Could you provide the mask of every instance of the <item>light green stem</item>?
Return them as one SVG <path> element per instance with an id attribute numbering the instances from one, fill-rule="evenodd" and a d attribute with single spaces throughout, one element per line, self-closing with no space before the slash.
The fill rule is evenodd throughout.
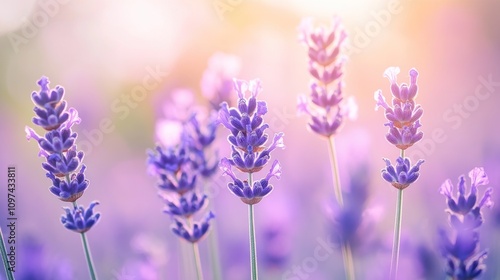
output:
<path id="1" fill-rule="evenodd" d="M 15 279 L 13 273 L 10 269 L 10 266 L 8 262 L 8 258 L 6 249 L 4 241 L 3 233 L 1 227 L 0 228 L 0 248 L 4 266 L 6 274 L 7 279 L 9 280 L 13 280 Z"/>
<path id="2" fill-rule="evenodd" d="M 210 260 L 212 271 L 213 280 L 221 280 L 222 278 L 219 253 L 218 248 L 219 248 L 218 243 L 216 225 L 215 221 L 212 221 L 211 230 L 209 237 L 210 259 Z"/>
<path id="3" fill-rule="evenodd" d="M 330 160 L 332 168 L 332 174 L 334 178 L 334 190 L 337 201 L 341 207 L 345 206 L 344 205 L 342 194 L 341 186 L 338 168 L 338 163 L 336 154 L 336 150 L 334 141 L 333 136 L 329 136 L 331 137 L 328 137 L 329 144 Z"/>
<path id="4" fill-rule="evenodd" d="M 81 233 L 81 235 L 82 243 L 89 271 L 90 277 L 92 280 L 96 280 L 97 279 L 91 254 L 87 239 L 85 233 Z M 77 206 L 76 202 L 73 202 L 74 209 L 75 208 L 77 208 Z"/>
<path id="5" fill-rule="evenodd" d="M 395 220 L 394 233 L 394 237 L 392 253 L 391 262 L 390 279 L 392 280 L 397 279 L 398 266 L 399 258 L 400 244 L 401 224 L 402 216 L 403 196 L 403 192 L 402 188 L 397 190 L 398 194 L 397 199 Z"/>
<path id="6" fill-rule="evenodd" d="M 197 242 L 193 242 L 195 243 L 192 243 L 193 247 L 193 251 L 195 262 L 196 269 L 197 275 L 197 279 L 199 280 L 203 280 L 203 276 L 201 262 L 199 251 L 199 248 Z"/>
<path id="7" fill-rule="evenodd" d="M 257 280 L 258 278 L 257 262 L 256 247 L 255 230 L 254 215 L 254 211 L 253 204 L 249 204 L 249 230 L 250 250 L 251 272 L 251 279 L 253 280 Z M 251 186 L 253 185 L 252 178 L 252 173 L 249 173 L 248 177 L 249 185 Z"/>
<path id="8" fill-rule="evenodd" d="M 338 168 L 338 163 L 333 135 L 332 137 L 328 137 L 329 145 L 330 159 L 332 170 L 333 182 L 335 195 L 338 203 L 342 209 L 344 205 L 342 194 L 340 179 Z M 346 279 L 351 280 L 355 280 L 355 274 L 354 265 L 351 247 L 348 242 L 343 242 L 341 248 L 343 259 L 344 268 Z"/>
<path id="9" fill-rule="evenodd" d="M 395 224 L 394 227 L 394 236 L 392 252 L 391 260 L 390 275 L 390 279 L 393 280 L 397 279 L 398 268 L 399 262 L 400 244 L 401 230 L 402 217 L 403 199 L 403 189 L 398 189 L 397 192 L 398 192 L 396 204 Z M 400 156 L 404 159 L 404 150 L 401 150 Z"/>

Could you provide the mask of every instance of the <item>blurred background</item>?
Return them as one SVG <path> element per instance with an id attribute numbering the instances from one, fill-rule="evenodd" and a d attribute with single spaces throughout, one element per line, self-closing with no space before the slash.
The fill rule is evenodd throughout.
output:
<path id="1" fill-rule="evenodd" d="M 63 85 L 69 106 L 78 109 L 82 122 L 74 129 L 80 134 L 76 144 L 85 151 L 86 174 L 91 184 L 78 204 L 88 205 L 92 200 L 100 200 L 101 220 L 88 234 L 99 279 L 184 279 L 180 241 L 170 231 L 171 219 L 163 213 L 154 178 L 147 174 L 146 153 L 163 137 L 156 130 L 156 123 L 168 114 L 170 103 L 182 100 L 179 88 L 193 93 L 195 103 L 208 108 L 207 96 L 202 93 L 201 80 L 213 54 L 234 55 L 230 72 L 242 79 L 261 78 L 263 91 L 260 97 L 268 102 L 271 132 L 284 131 L 286 149 L 274 152 L 273 157 L 282 161 L 283 173 L 281 180 L 274 182 L 275 190 L 256 207 L 257 239 L 261 279 L 343 279 L 342 257 L 337 249 L 325 261 L 311 260 L 315 251 L 334 231 L 330 217 L 334 198 L 326 140 L 306 130 L 307 117 L 296 115 L 297 95 L 308 94 L 310 80 L 306 48 L 299 43 L 297 28 L 304 17 L 312 17 L 316 25 L 329 24 L 333 15 L 340 16 L 349 37 L 344 80 L 344 95 L 354 96 L 359 107 L 357 120 L 348 122 L 336 139 L 342 184 L 347 191 L 361 188 L 366 194 L 359 206 L 363 220 L 354 254 L 358 279 L 383 279 L 390 262 L 396 190 L 380 178 L 380 170 L 384 167 L 383 156 L 394 160 L 400 154 L 384 137 L 387 131 L 383 110 L 375 111 L 374 91 L 381 88 L 387 99 L 390 95 L 388 80 L 381 75 L 388 66 L 400 66 L 399 82 L 408 82 L 408 71 L 414 66 L 419 72 L 419 94 L 417 100 L 425 110 L 422 119 L 424 139 L 406 152 L 412 159 L 425 158 L 419 180 L 405 191 L 400 274 L 406 279 L 444 279 L 444 262 L 437 249 L 437 228 L 448 228 L 445 199 L 437 190 L 448 177 L 457 184 L 457 177 L 483 165 L 494 190 L 494 208 L 485 210 L 485 223 L 481 230 L 481 247 L 490 249 L 485 279 L 500 279 L 500 248 L 496 239 L 500 231 L 500 192 L 496 190 L 500 182 L 500 134 L 498 128 L 500 97 L 500 1 L 404 1 L 330 1 L 206 0 L 200 1 L 144 0 L 73 1 L 69 0 L 0 0 L 0 122 L 2 141 L 0 147 L 1 185 L 5 187 L 7 166 L 15 166 L 17 174 L 17 258 L 19 279 L 87 279 L 88 275 L 79 235 L 67 230 L 59 223 L 65 203 L 58 200 L 48 191 L 50 183 L 41 167 L 37 144 L 26 140 L 24 130 L 34 116 L 30 93 L 38 90 L 37 80 L 43 75 L 49 77 L 52 87 Z M 247 208 L 224 187 L 228 179 L 219 175 L 214 180 L 213 204 L 224 279 L 249 279 Z M 211 279 L 208 246 L 204 240 L 200 246 L 206 279 Z M 230 156 L 225 130 L 219 129 L 218 147 L 222 156 Z M 6 232 L 6 187 L 0 188 L 2 229 Z M 134 96 L 137 86 L 144 86 L 146 77 L 151 80 L 146 91 Z M 301 277 L 292 270 L 297 266 L 307 271 Z"/>

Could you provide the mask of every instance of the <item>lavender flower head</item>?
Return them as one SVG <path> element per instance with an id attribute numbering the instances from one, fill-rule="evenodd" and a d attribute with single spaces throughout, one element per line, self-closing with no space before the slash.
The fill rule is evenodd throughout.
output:
<path id="1" fill-rule="evenodd" d="M 449 215 L 449 223 L 453 230 L 453 234 L 450 237 L 443 229 L 439 231 L 441 252 L 446 259 L 447 264 L 446 269 L 446 274 L 454 279 L 464 280 L 467 279 L 474 279 L 480 276 L 485 268 L 484 260 L 487 256 L 487 250 L 479 250 L 479 234 L 478 229 L 483 223 L 483 219 L 481 209 L 485 206 L 490 208 L 493 204 L 491 198 L 492 188 L 487 188 L 479 201 L 478 196 L 478 187 L 486 185 L 490 182 L 482 167 L 477 167 L 469 172 L 471 183 L 470 191 L 466 194 L 466 185 L 464 176 L 460 176 L 458 186 L 458 191 L 456 197 L 452 193 L 454 187 L 449 179 L 444 182 L 440 189 L 440 193 L 446 197 L 448 207 L 446 211 Z"/>
<path id="2" fill-rule="evenodd" d="M 388 78 L 391 84 L 392 102 L 392 108 L 386 101 L 381 90 L 376 91 L 374 96 L 376 101 L 376 109 L 382 106 L 385 110 L 385 115 L 388 121 L 385 125 L 389 127 L 389 131 L 386 135 L 387 140 L 401 150 L 405 150 L 423 138 L 423 133 L 417 130 L 421 126 L 420 119 L 423 113 L 421 106 L 415 103 L 415 99 L 418 89 L 417 81 L 418 73 L 413 67 L 409 72 L 410 78 L 410 85 L 404 83 L 400 85 L 397 84 L 397 75 L 401 70 L 396 67 L 390 67 L 384 72 L 384 76 Z"/>
<path id="3" fill-rule="evenodd" d="M 382 176 L 386 181 L 390 183 L 396 188 L 401 190 L 407 188 L 410 184 L 415 182 L 419 176 L 419 169 L 424 160 L 420 160 L 413 166 L 412 166 L 409 158 L 398 157 L 395 167 L 392 165 L 389 159 L 383 158 L 386 164 L 386 168 L 382 169 Z"/>
<path id="4" fill-rule="evenodd" d="M 42 163 L 42 167 L 47 171 L 46 176 L 52 181 L 52 185 L 48 190 L 62 201 L 75 203 L 83 194 L 88 187 L 89 183 L 84 174 L 86 167 L 82 162 L 84 155 L 83 151 L 78 151 L 75 142 L 78 134 L 72 131 L 73 125 L 79 124 L 81 120 L 78 116 L 77 110 L 73 108 L 66 110 L 67 102 L 63 100 L 64 94 L 64 87 L 58 86 L 54 89 L 49 89 L 49 79 L 43 76 L 38 82 L 41 91 L 32 93 L 32 100 L 35 105 L 34 111 L 36 115 L 33 119 L 33 123 L 41 127 L 47 131 L 43 137 L 39 135 L 31 128 L 26 126 L 25 130 L 27 135 L 28 140 L 33 139 L 37 141 L 40 149 L 38 156 L 45 158 L 46 162 Z M 69 229 L 75 230 L 79 232 L 84 232 L 90 229 L 99 219 L 100 214 L 93 215 L 82 218 L 76 214 L 81 212 L 88 213 L 93 213 L 93 208 L 99 203 L 97 202 L 91 204 L 87 211 L 82 207 L 77 209 L 75 204 L 75 209 L 66 209 L 66 216 L 62 221 L 63 225 Z M 85 219 L 91 219 L 90 223 Z"/>
<path id="5" fill-rule="evenodd" d="M 343 83 L 341 79 L 343 74 L 343 66 L 346 60 L 345 56 L 340 54 L 347 36 L 340 22 L 340 18 L 333 18 L 332 25 L 329 29 L 322 27 L 314 29 L 312 25 L 311 19 L 305 19 L 299 28 L 300 32 L 300 41 L 308 48 L 309 64 L 309 72 L 313 78 L 310 88 L 311 92 L 310 96 L 301 95 L 298 99 L 298 109 L 299 113 L 304 113 L 312 117 L 308 127 L 314 132 L 325 137 L 329 137 L 336 134 L 340 129 L 346 116 L 351 119 L 356 117 L 357 109 L 354 99 L 350 98 L 346 102 L 342 93 Z"/>
<path id="6" fill-rule="evenodd" d="M 272 142 L 267 148 L 265 145 L 270 137 L 264 132 L 270 126 L 264 122 L 263 117 L 268 111 L 266 101 L 257 101 L 257 97 L 261 90 L 260 80 L 243 81 L 234 79 L 234 86 L 239 98 L 238 100 L 237 107 L 229 107 L 227 103 L 223 102 L 219 111 L 219 122 L 231 132 L 227 139 L 231 145 L 232 153 L 231 158 L 222 158 L 219 166 L 225 175 L 230 176 L 233 182 L 228 185 L 231 192 L 242 199 L 243 203 L 252 204 L 257 203 L 272 190 L 269 180 L 273 177 L 280 178 L 281 172 L 281 167 L 277 159 L 273 163 L 271 169 L 265 178 L 261 180 L 256 180 L 253 183 L 246 180 L 239 180 L 232 170 L 233 166 L 242 172 L 251 174 L 260 171 L 269 161 L 271 157 L 270 154 L 275 148 L 284 148 L 283 138 L 284 134 L 281 132 L 274 135 Z"/>
<path id="7" fill-rule="evenodd" d="M 241 66 L 241 60 L 236 56 L 219 52 L 212 55 L 209 60 L 207 68 L 203 74 L 201 82 L 201 89 L 204 96 L 209 100 L 212 106 L 216 111 L 219 107 L 220 103 L 225 102 L 231 105 L 231 96 L 233 93 L 233 86 L 232 77 L 238 76 Z"/>
<path id="8" fill-rule="evenodd" d="M 191 222 L 193 216 L 201 212 L 207 203 L 208 196 L 197 192 L 200 177 L 209 178 L 216 172 L 218 159 L 212 162 L 208 156 L 208 150 L 215 139 L 217 124 L 217 120 L 215 115 L 210 116 L 207 120 L 201 120 L 198 113 L 193 113 L 187 119 L 178 121 L 181 128 L 179 143 L 165 146 L 157 145 L 155 151 L 148 151 L 148 165 L 149 173 L 157 177 L 158 181 L 159 195 L 163 200 L 165 204 L 163 212 L 171 216 L 174 222 L 172 228 L 173 233 L 185 240 L 192 243 L 198 242 L 209 230 L 209 221 L 216 216 L 211 212 L 200 222 Z"/>

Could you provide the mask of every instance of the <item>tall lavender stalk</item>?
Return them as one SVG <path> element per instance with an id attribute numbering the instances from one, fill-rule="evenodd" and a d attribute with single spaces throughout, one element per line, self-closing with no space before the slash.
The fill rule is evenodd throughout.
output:
<path id="1" fill-rule="evenodd" d="M 239 57 L 229 54 L 220 52 L 216 52 L 209 58 L 208 65 L 203 74 L 200 85 L 202 94 L 209 102 L 211 106 L 211 112 L 217 112 L 222 102 L 227 102 L 230 106 L 232 103 L 234 90 L 233 83 L 233 77 L 238 76 L 241 66 L 241 61 Z M 221 269 L 217 230 L 217 224 L 215 223 L 212 228 L 211 233 L 209 236 L 210 259 L 212 270 L 212 279 L 222 279 L 222 274 Z M 211 203 L 214 204 L 214 199 L 211 199 Z M 206 178 L 208 183 L 210 178 Z"/>
<path id="2" fill-rule="evenodd" d="M 400 155 L 396 160 L 396 165 L 392 165 L 389 159 L 384 159 L 386 166 L 382 171 L 382 178 L 393 185 L 397 190 L 396 211 L 395 218 L 393 246 L 391 260 L 390 279 L 397 279 L 400 245 L 403 199 L 403 190 L 418 179 L 420 165 L 425 161 L 419 160 L 413 167 L 409 158 L 405 157 L 405 150 L 423 138 L 423 133 L 417 130 L 421 126 L 419 120 L 423 113 L 421 106 L 415 103 L 415 98 L 418 90 L 417 81 L 418 72 L 414 69 L 409 70 L 410 80 L 410 85 L 404 84 L 398 85 L 396 78 L 400 70 L 396 67 L 390 67 L 384 72 L 384 76 L 388 78 L 391 84 L 392 102 L 392 107 L 387 104 L 381 90 L 375 91 L 376 110 L 379 106 L 385 108 L 385 116 L 388 121 L 385 125 L 390 129 L 386 135 L 386 139 L 400 150 Z"/>
<path id="3" fill-rule="evenodd" d="M 84 153 L 77 150 L 75 143 L 78 134 L 72 131 L 73 125 L 81 122 L 77 110 L 73 108 L 66 110 L 67 103 L 64 99 L 64 88 L 58 86 L 54 89 L 49 89 L 49 81 L 45 76 L 38 81 L 41 91 L 32 93 L 32 100 L 35 104 L 34 111 L 36 115 L 33 119 L 33 123 L 47 130 L 43 137 L 39 135 L 31 128 L 26 125 L 27 140 L 33 139 L 38 142 L 40 149 L 39 156 L 45 158 L 46 162 L 42 163 L 42 167 L 47 171 L 46 176 L 53 181 L 49 191 L 62 201 L 71 203 L 73 207 L 63 207 L 65 214 L 61 218 L 62 224 L 69 230 L 77 232 L 81 235 L 82 243 L 91 279 L 97 279 L 86 233 L 100 219 L 100 213 L 94 213 L 94 207 L 98 205 L 97 201 L 92 202 L 87 209 L 82 206 L 78 206 L 76 202 L 88 187 L 89 182 L 85 177 L 86 166 L 82 164 Z"/>
<path id="4" fill-rule="evenodd" d="M 454 188 L 450 180 L 446 180 L 440 188 L 440 193 L 446 197 L 447 207 L 446 211 L 449 215 L 449 223 L 453 231 L 451 238 L 444 229 L 439 230 L 441 252 L 446 261 L 446 275 L 455 280 L 470 280 L 478 278 L 483 272 L 486 267 L 484 260 L 487 256 L 487 251 L 479 249 L 479 228 L 484 222 L 481 211 L 484 206 L 491 208 L 493 205 L 491 198 L 492 188 L 487 188 L 484 193 L 482 198 L 478 201 L 478 187 L 489 184 L 489 180 L 482 167 L 476 167 L 469 172 L 469 176 L 471 181 L 470 191 L 466 194 L 466 185 L 464 175 L 460 176 L 458 186 L 458 192 L 455 197 L 452 192 Z"/>
<path id="5" fill-rule="evenodd" d="M 353 99 L 345 101 L 342 90 L 343 86 L 343 67 L 346 59 L 341 52 L 347 36 L 342 26 L 339 18 L 334 18 L 330 28 L 321 27 L 314 29 L 312 25 L 311 19 L 304 19 L 300 27 L 300 40 L 308 48 L 309 64 L 309 72 L 312 76 L 311 91 L 310 97 L 303 95 L 299 97 L 298 104 L 299 113 L 304 113 L 310 116 L 309 128 L 314 132 L 327 138 L 330 158 L 335 196 L 340 207 L 344 208 L 344 203 L 338 167 L 337 153 L 335 147 L 334 137 L 340 130 L 346 117 L 352 117 L 356 110 Z M 351 246 L 345 241 L 341 243 L 346 279 L 355 279 L 355 274 Z"/>
<path id="6" fill-rule="evenodd" d="M 206 159 L 205 148 L 215 140 L 216 121 L 214 117 L 207 125 L 208 129 L 203 132 L 195 113 L 183 124 L 183 129 L 180 143 L 167 147 L 157 146 L 155 151 L 148 151 L 148 162 L 150 173 L 158 178 L 159 194 L 166 204 L 164 212 L 172 217 L 174 221 L 172 232 L 182 239 L 192 244 L 194 260 L 198 280 L 203 279 L 203 275 L 199 251 L 198 243 L 207 233 L 210 226 L 209 221 L 215 217 L 210 210 L 200 222 L 194 222 L 193 215 L 201 213 L 208 200 L 208 196 L 200 193 L 198 186 L 199 177 L 210 177 L 217 169 L 217 162 L 211 163 Z"/>
<path id="7" fill-rule="evenodd" d="M 272 177 L 281 178 L 281 167 L 276 159 L 272 164 L 270 170 L 264 179 L 254 180 L 253 174 L 261 170 L 271 159 L 270 153 L 277 148 L 284 148 L 283 139 L 284 134 L 280 132 L 275 135 L 270 146 L 265 146 L 269 136 L 264 131 L 270 126 L 264 123 L 263 117 L 268 111 L 266 101 L 257 101 L 257 96 L 261 90 L 260 80 L 243 81 L 234 79 L 234 86 L 239 98 L 236 107 L 229 107 L 227 103 L 223 102 L 219 111 L 219 122 L 230 131 L 228 138 L 232 151 L 231 158 L 221 158 L 220 167 L 224 175 L 228 176 L 233 180 L 228 185 L 229 190 L 235 195 L 240 198 L 242 202 L 248 205 L 249 234 L 250 252 L 251 276 L 252 280 L 258 279 L 257 259 L 255 229 L 254 205 L 258 203 L 273 190 L 273 186 L 268 183 Z M 248 177 L 241 179 L 232 171 L 233 166 Z M 247 93 L 251 96 L 246 97 Z"/>

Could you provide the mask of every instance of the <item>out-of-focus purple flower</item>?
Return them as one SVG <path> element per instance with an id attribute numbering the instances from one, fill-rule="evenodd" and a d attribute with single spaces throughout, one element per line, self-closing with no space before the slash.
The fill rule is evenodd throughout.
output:
<path id="1" fill-rule="evenodd" d="M 163 190 L 173 191 L 181 195 L 192 190 L 195 186 L 197 174 L 189 157 L 189 153 L 188 148 L 181 145 L 174 147 L 163 148 L 159 146 L 156 147 L 156 152 L 149 150 L 148 153 L 148 167 L 151 174 L 157 176 L 158 181 L 157 186 Z"/>
<path id="2" fill-rule="evenodd" d="M 398 157 L 395 167 L 392 165 L 389 159 L 384 159 L 386 166 L 381 172 L 383 179 L 390 183 L 396 188 L 401 190 L 407 188 L 409 185 L 417 180 L 419 176 L 419 169 L 424 160 L 420 160 L 413 166 L 412 166 L 409 158 Z"/>
<path id="3" fill-rule="evenodd" d="M 285 267 L 289 260 L 291 255 L 291 249 L 286 239 L 287 232 L 285 230 L 282 223 L 278 223 L 265 228 L 263 232 L 262 249 L 263 247 L 263 259 L 266 266 L 271 269 L 281 269 Z"/>
<path id="4" fill-rule="evenodd" d="M 238 75 L 240 71 L 241 65 L 240 59 L 236 56 L 219 52 L 217 52 L 210 57 L 207 68 L 203 74 L 201 85 L 202 94 L 207 98 L 214 109 L 217 110 L 222 102 L 232 104 L 231 100 L 231 96 L 233 93 L 233 83 L 232 78 Z"/>
<path id="5" fill-rule="evenodd" d="M 85 172 L 86 166 L 83 164 L 78 174 L 72 173 L 69 183 L 56 177 L 50 172 L 45 175 L 52 180 L 53 184 L 49 189 L 54 195 L 58 196 L 60 200 L 67 202 L 75 202 L 78 198 L 82 196 L 84 191 L 86 190 L 89 184 L 89 181 L 85 179 L 84 170 Z"/>
<path id="6" fill-rule="evenodd" d="M 191 224 L 193 225 L 188 225 L 184 223 L 177 219 L 175 219 L 175 223 L 172 227 L 172 230 L 175 234 L 189 242 L 194 243 L 198 242 L 207 232 L 210 226 L 209 221 L 216 216 L 210 211 L 207 215 L 202 222 L 195 222 Z"/>
<path id="7" fill-rule="evenodd" d="M 181 138 L 183 142 L 189 144 L 192 156 L 191 158 L 195 169 L 199 170 L 199 174 L 206 178 L 210 177 L 216 172 L 218 163 L 218 156 L 216 152 L 214 156 L 215 160 L 211 160 L 208 158 L 209 152 L 206 152 L 214 141 L 216 136 L 216 130 L 218 125 L 216 112 L 213 111 L 209 118 L 204 121 L 204 126 L 200 125 L 200 120 L 197 119 L 198 114 L 193 114 L 184 125 Z"/>
<path id="8" fill-rule="evenodd" d="M 83 233 L 89 230 L 93 226 L 97 223 L 100 217 L 100 213 L 94 213 L 93 208 L 100 203 L 96 201 L 92 201 L 87 210 L 82 206 L 76 207 L 72 209 L 68 208 L 69 207 L 64 207 L 66 214 L 61 217 L 61 221 L 64 226 L 68 229 L 76 232 Z"/>
<path id="9" fill-rule="evenodd" d="M 73 268 L 68 259 L 62 258 L 55 255 L 54 252 L 49 251 L 43 243 L 35 237 L 30 235 L 21 235 L 21 238 L 16 246 L 17 262 L 15 274 L 15 278 L 21 280 L 30 280 L 34 279 L 39 280 L 70 280 L 75 279 Z M 3 279 L 0 275 L 0 279 Z"/>
<path id="10" fill-rule="evenodd" d="M 396 67 L 390 67 L 384 72 L 384 76 L 388 78 L 391 84 L 392 102 L 392 108 L 386 101 L 381 90 L 376 91 L 374 97 L 376 101 L 376 109 L 382 106 L 385 110 L 385 116 L 389 122 L 385 125 L 389 127 L 389 131 L 386 135 L 386 139 L 401 150 L 405 150 L 422 139 L 423 135 L 418 129 L 421 125 L 419 120 L 423 114 L 423 110 L 420 105 L 416 104 L 414 98 L 416 97 L 418 88 L 417 82 L 418 72 L 414 69 L 409 70 L 410 80 L 410 85 L 404 83 L 400 85 L 397 84 L 397 75 L 401 70 Z"/>
<path id="11" fill-rule="evenodd" d="M 451 237 L 442 228 L 439 232 L 441 252 L 446 259 L 446 274 L 454 279 L 474 279 L 482 274 L 485 268 L 483 261 L 487 256 L 487 250 L 479 251 L 479 235 L 478 228 L 482 225 L 483 221 L 481 210 L 484 206 L 489 207 L 493 205 L 491 198 L 492 188 L 487 188 L 480 201 L 477 197 L 478 187 L 488 184 L 489 180 L 483 168 L 477 167 L 468 173 L 471 180 L 470 190 L 466 195 L 466 185 L 464 176 L 460 176 L 458 186 L 458 191 L 457 196 L 452 195 L 453 185 L 449 179 L 444 182 L 440 188 L 440 193 L 444 195 L 447 199 L 447 211 L 449 215 L 449 222 L 453 230 Z"/>
<path id="12" fill-rule="evenodd" d="M 239 97 L 237 107 L 229 107 L 227 103 L 223 102 L 219 111 L 219 122 L 231 132 L 228 138 L 232 151 L 231 158 L 222 158 L 219 165 L 224 175 L 228 175 L 232 178 L 233 182 L 229 183 L 228 187 L 232 193 L 241 198 L 244 203 L 253 204 L 260 202 L 265 195 L 269 194 L 273 187 L 268 182 L 271 177 L 280 178 L 281 172 L 281 168 L 278 161 L 274 161 L 270 171 L 264 179 L 251 182 L 239 180 L 233 172 L 232 165 L 242 172 L 251 174 L 260 171 L 270 160 L 272 151 L 277 148 L 284 148 L 283 139 L 284 135 L 282 132 L 276 133 L 269 147 L 265 146 L 269 136 L 264 132 L 270 126 L 265 123 L 263 117 L 268 111 L 266 102 L 257 100 L 258 93 L 262 90 L 259 79 L 248 81 L 234 79 L 234 85 L 235 89 Z"/>
<path id="13" fill-rule="evenodd" d="M 343 66 L 346 59 L 341 53 L 347 35 L 341 25 L 340 18 L 335 17 L 332 21 L 332 24 L 330 28 L 321 27 L 314 29 L 311 19 L 304 19 L 299 28 L 300 34 L 299 38 L 301 42 L 305 44 L 308 50 L 309 62 L 309 72 L 313 78 L 310 88 L 311 93 L 309 97 L 303 95 L 299 96 L 298 103 L 298 112 L 311 116 L 311 121 L 308 126 L 312 131 L 322 136 L 329 137 L 337 133 L 340 129 L 346 116 L 354 119 L 357 108 L 353 99 L 351 97 L 346 103 L 342 93 L 343 83 L 341 79 L 343 74 Z"/>
<path id="14" fill-rule="evenodd" d="M 176 216 L 182 216 L 188 218 L 194 214 L 202 209 L 207 199 L 207 195 L 203 195 L 200 199 L 196 193 L 192 193 L 191 197 L 188 199 L 186 195 L 179 198 L 177 203 L 173 200 L 166 197 L 163 197 L 166 205 L 164 210 L 164 214 L 165 213 Z"/>

